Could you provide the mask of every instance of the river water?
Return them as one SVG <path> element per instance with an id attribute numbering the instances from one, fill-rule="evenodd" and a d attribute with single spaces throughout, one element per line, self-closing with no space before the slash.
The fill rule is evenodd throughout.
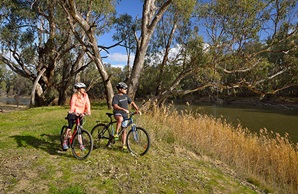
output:
<path id="1" fill-rule="evenodd" d="M 272 131 L 278 133 L 283 136 L 288 132 L 290 139 L 293 143 L 298 143 L 298 110 L 293 109 L 279 108 L 270 108 L 256 107 L 246 106 L 224 105 L 191 105 L 191 110 L 204 114 L 211 115 L 214 117 L 218 118 L 222 117 L 227 120 L 227 122 L 232 124 L 236 126 L 240 123 L 242 127 L 247 127 L 250 131 L 255 132 L 259 132 L 261 128 L 265 128 L 269 131 Z"/>
<path id="2" fill-rule="evenodd" d="M 0 99 L 0 103 L 4 104 L 17 105 L 17 99 L 19 104 L 20 105 L 28 105 L 30 104 L 30 100 L 29 97 L 20 97 L 16 98 L 12 97 L 1 97 Z"/>

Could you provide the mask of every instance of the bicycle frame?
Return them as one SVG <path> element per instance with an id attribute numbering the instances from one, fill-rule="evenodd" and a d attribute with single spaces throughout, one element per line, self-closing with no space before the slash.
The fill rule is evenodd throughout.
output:
<path id="1" fill-rule="evenodd" d="M 133 113 L 132 115 L 131 113 L 129 118 L 125 118 L 122 123 L 125 121 L 128 121 L 127 125 L 125 126 L 127 127 L 123 127 L 121 124 L 121 129 L 119 133 L 117 134 L 120 135 L 125 131 L 123 130 L 125 130 L 131 126 L 132 128 L 136 125 L 133 123 L 133 116 L 132 118 Z"/>
<path id="2" fill-rule="evenodd" d="M 125 130 L 131 126 L 135 128 L 135 124 L 133 123 L 133 119 L 132 115 L 134 115 L 134 113 L 131 113 L 129 117 L 130 118 L 126 118 L 121 122 L 127 121 L 128 121 L 128 122 L 126 126 L 127 127 L 122 127 L 122 125 L 120 131 L 118 133 L 119 136 L 122 135 L 122 134 L 124 131 Z M 109 133 L 112 137 L 114 135 L 112 131 L 114 124 L 116 124 L 116 121 L 112 119 L 112 115 L 114 114 L 108 115 L 110 114 L 106 114 L 109 116 L 110 120 L 111 121 L 107 124 L 106 125 L 109 131 Z M 102 124 L 104 124 L 103 122 Z"/>
<path id="3" fill-rule="evenodd" d="M 80 122 L 82 118 L 83 117 L 78 117 L 77 115 L 75 123 L 74 132 L 72 134 L 71 139 L 70 137 L 69 141 L 71 145 L 73 141 L 73 139 L 76 133 L 79 133 L 80 135 Z"/>

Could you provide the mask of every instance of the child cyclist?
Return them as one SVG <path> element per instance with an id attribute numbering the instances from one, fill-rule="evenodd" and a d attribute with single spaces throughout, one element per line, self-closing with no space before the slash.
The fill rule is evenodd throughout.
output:
<path id="1" fill-rule="evenodd" d="M 119 139 L 118 134 L 119 131 L 122 123 L 124 119 L 128 117 L 129 110 L 128 109 L 128 105 L 131 104 L 135 109 L 138 113 L 138 107 L 126 93 L 127 93 L 128 86 L 123 82 L 121 82 L 116 85 L 118 92 L 113 98 L 112 103 L 114 115 L 114 116 L 117 122 L 116 123 L 116 132 L 114 136 L 115 140 L 117 140 Z M 122 142 L 123 150 L 127 150 L 126 141 L 126 130 L 124 130 L 122 134 Z"/>
<path id="2" fill-rule="evenodd" d="M 74 85 L 74 87 L 77 91 L 72 95 L 70 103 L 70 109 L 67 116 L 68 122 L 68 127 L 64 136 L 63 146 L 63 150 L 67 150 L 69 148 L 67 144 L 67 140 L 70 135 L 71 137 L 71 131 L 75 122 L 76 118 L 76 116 L 81 116 L 90 115 L 91 113 L 90 103 L 88 95 L 85 91 L 86 85 L 83 83 L 79 82 Z M 80 143 L 80 148 L 81 150 L 85 150 L 85 148 L 81 141 Z"/>

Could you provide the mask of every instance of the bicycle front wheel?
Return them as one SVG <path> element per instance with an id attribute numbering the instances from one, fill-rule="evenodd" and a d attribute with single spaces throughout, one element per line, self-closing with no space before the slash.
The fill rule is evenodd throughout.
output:
<path id="1" fill-rule="evenodd" d="M 126 142 L 128 149 L 132 154 L 136 155 L 141 156 L 147 153 L 149 149 L 150 145 L 150 141 L 149 136 L 146 130 L 140 127 L 134 127 L 128 132 Z"/>
<path id="2" fill-rule="evenodd" d="M 93 142 L 91 134 L 86 130 L 81 128 L 81 133 L 79 134 L 78 132 L 74 135 L 73 140 L 71 146 L 74 157 L 80 160 L 85 159 L 91 154 L 93 147 Z"/>

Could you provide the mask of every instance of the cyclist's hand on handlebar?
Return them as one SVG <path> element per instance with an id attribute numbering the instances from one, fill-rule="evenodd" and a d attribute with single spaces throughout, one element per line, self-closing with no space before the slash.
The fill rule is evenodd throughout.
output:
<path id="1" fill-rule="evenodd" d="M 129 110 L 125 109 L 124 112 L 128 114 L 129 114 Z"/>
<path id="2" fill-rule="evenodd" d="M 137 114 L 142 115 L 141 111 L 140 111 L 137 109 L 136 111 L 131 113 L 133 115 Z"/>
<path id="3" fill-rule="evenodd" d="M 84 117 L 85 115 L 85 113 L 75 113 L 76 116 L 80 117 Z"/>

